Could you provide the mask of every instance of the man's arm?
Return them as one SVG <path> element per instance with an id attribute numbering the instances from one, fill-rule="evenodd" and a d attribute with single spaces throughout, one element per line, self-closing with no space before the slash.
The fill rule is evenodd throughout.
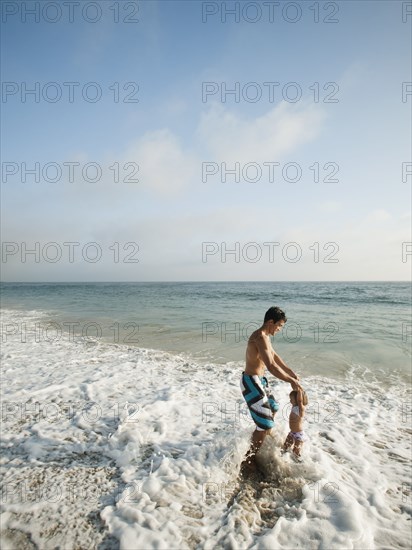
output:
<path id="1" fill-rule="evenodd" d="M 274 350 L 273 351 L 273 357 L 276 364 L 280 365 L 283 370 L 288 374 L 294 378 L 298 380 L 299 380 L 299 376 L 287 366 L 279 355 L 278 356 Z"/>
<path id="2" fill-rule="evenodd" d="M 294 376 L 285 371 L 284 368 L 277 364 L 274 359 L 272 350 L 269 342 L 262 336 L 258 336 L 256 339 L 256 343 L 258 350 L 259 354 L 265 365 L 272 374 L 279 379 L 299 387 L 298 379 Z"/>

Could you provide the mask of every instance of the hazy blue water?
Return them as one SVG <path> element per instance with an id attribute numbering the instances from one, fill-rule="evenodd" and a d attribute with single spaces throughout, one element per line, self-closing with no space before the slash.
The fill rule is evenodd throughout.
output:
<path id="1" fill-rule="evenodd" d="M 274 304 L 285 310 L 288 320 L 283 331 L 273 339 L 274 347 L 290 366 L 302 373 L 338 377 L 345 374 L 352 367 L 367 367 L 382 381 L 398 379 L 407 380 L 411 372 L 411 345 L 412 337 L 411 304 L 411 284 L 402 282 L 233 282 L 211 283 L 3 283 L 1 287 L 2 308 L 46 312 L 48 321 L 53 321 L 64 330 L 69 328 L 68 323 L 74 323 L 71 330 L 78 338 L 85 329 L 90 336 L 98 334 L 92 323 L 97 323 L 101 331 L 101 338 L 116 343 L 190 354 L 202 361 L 207 360 L 220 363 L 243 360 L 247 339 L 251 332 L 262 323 L 265 311 Z M 48 324 L 43 318 L 40 325 L 44 327 Z"/>

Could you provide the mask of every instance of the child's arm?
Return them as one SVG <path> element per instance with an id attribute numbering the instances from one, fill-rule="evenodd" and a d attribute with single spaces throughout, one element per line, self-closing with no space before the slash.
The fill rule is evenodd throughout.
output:
<path id="1" fill-rule="evenodd" d="M 302 417 L 303 417 L 305 412 L 304 397 L 304 390 L 300 387 L 297 391 L 297 403 L 299 407 L 300 415 Z"/>

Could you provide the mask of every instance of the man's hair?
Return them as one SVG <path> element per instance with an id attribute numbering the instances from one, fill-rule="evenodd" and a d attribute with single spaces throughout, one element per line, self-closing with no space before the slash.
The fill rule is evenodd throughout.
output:
<path id="1" fill-rule="evenodd" d="M 265 314 L 264 319 L 265 324 L 268 320 L 273 320 L 275 323 L 281 320 L 287 321 L 286 315 L 285 314 L 283 310 L 276 306 L 269 308 Z"/>

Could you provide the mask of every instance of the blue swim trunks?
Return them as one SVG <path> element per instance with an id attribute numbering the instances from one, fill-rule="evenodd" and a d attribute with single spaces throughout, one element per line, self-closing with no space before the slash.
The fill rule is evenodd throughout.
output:
<path id="1" fill-rule="evenodd" d="M 240 384 L 243 396 L 246 402 L 257 430 L 261 431 L 270 430 L 274 425 L 274 414 L 279 409 L 279 405 L 274 398 L 269 392 L 269 387 L 267 378 L 263 376 L 253 375 L 249 375 L 243 372 Z"/>

